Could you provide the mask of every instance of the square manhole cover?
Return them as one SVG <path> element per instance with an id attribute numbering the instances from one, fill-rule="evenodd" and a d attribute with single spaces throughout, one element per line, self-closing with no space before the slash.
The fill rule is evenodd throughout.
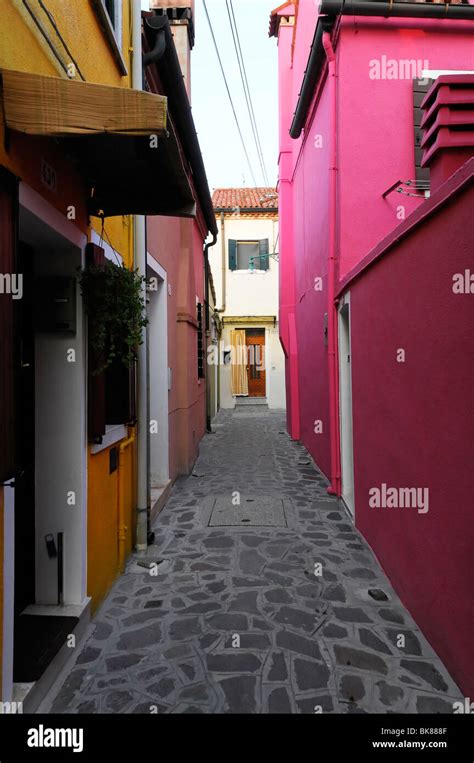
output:
<path id="1" fill-rule="evenodd" d="M 240 496 L 240 505 L 234 505 L 232 497 L 220 497 L 216 499 L 209 521 L 209 526 L 233 526 L 250 527 L 254 526 L 287 527 L 283 501 L 273 496 Z"/>

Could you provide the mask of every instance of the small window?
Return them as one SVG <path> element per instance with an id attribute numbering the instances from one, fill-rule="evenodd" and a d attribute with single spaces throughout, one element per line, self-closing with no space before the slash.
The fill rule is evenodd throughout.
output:
<path id="1" fill-rule="evenodd" d="M 253 242 L 237 242 L 237 269 L 242 270 L 246 270 L 251 269 L 251 265 L 253 265 L 253 269 L 260 269 L 259 254 L 260 254 L 259 245 L 259 241 Z"/>
<path id="2" fill-rule="evenodd" d="M 94 9 L 121 71 L 122 75 L 127 75 L 127 68 L 122 54 L 123 16 L 123 0 L 92 0 Z"/>
<path id="3" fill-rule="evenodd" d="M 117 33 L 119 29 L 121 20 L 120 16 L 121 14 L 121 3 L 116 0 L 103 0 L 103 4 L 106 10 L 110 20 L 111 24 L 115 31 L 118 38 Z"/>

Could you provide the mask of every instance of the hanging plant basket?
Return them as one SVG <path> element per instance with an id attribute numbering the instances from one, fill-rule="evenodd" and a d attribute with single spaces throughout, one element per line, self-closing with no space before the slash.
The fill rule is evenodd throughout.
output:
<path id="1" fill-rule="evenodd" d="M 93 370 L 94 374 L 101 373 L 114 362 L 119 361 L 129 369 L 137 359 L 137 347 L 142 343 L 142 330 L 148 323 L 143 296 L 143 291 L 145 279 L 137 272 L 107 261 L 102 265 L 90 265 L 80 272 L 79 279 L 86 313 L 88 317 L 88 329 L 90 346 L 98 360 Z"/>

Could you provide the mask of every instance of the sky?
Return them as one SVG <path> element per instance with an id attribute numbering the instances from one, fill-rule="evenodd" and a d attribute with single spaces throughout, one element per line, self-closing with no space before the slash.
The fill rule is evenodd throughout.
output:
<path id="1" fill-rule="evenodd" d="M 231 31 L 225 0 L 205 0 L 214 32 L 255 180 L 252 177 L 232 111 L 209 28 L 202 0 L 196 0 L 196 41 L 192 56 L 192 101 L 193 113 L 211 190 L 217 187 L 265 186 L 252 131 Z M 278 95 L 277 40 L 268 36 L 270 11 L 280 3 L 273 0 L 232 0 L 242 51 L 268 178 L 271 186 L 276 186 L 278 153 Z"/>
<path id="2" fill-rule="evenodd" d="M 250 122 L 226 6 L 226 0 L 205 0 L 216 40 L 255 180 L 252 176 L 239 135 L 212 39 L 202 0 L 196 0 L 195 17 L 195 44 L 191 58 L 192 109 L 211 191 L 220 187 L 265 186 Z M 268 179 L 272 187 L 276 186 L 278 153 L 278 107 L 277 40 L 268 36 L 270 11 L 280 4 L 277 0 L 232 0 L 248 81 Z"/>

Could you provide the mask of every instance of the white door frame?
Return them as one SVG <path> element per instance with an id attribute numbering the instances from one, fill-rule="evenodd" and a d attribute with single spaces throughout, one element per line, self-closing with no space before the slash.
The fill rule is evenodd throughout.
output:
<path id="1" fill-rule="evenodd" d="M 150 429 L 150 471 L 151 487 L 161 487 L 169 483 L 169 389 L 168 366 L 168 287 L 167 272 L 149 252 L 147 258 L 147 266 L 159 283 L 157 291 L 148 291 L 149 302 L 148 313 L 150 322 L 148 332 L 149 355 L 150 409 L 150 422 L 157 422 L 157 431 Z"/>
<path id="2" fill-rule="evenodd" d="M 341 487 L 343 500 L 352 518 L 355 520 L 354 482 L 353 435 L 352 400 L 352 373 L 350 294 L 348 291 L 340 300 L 338 310 L 339 377 L 340 442 L 341 468 Z"/>

